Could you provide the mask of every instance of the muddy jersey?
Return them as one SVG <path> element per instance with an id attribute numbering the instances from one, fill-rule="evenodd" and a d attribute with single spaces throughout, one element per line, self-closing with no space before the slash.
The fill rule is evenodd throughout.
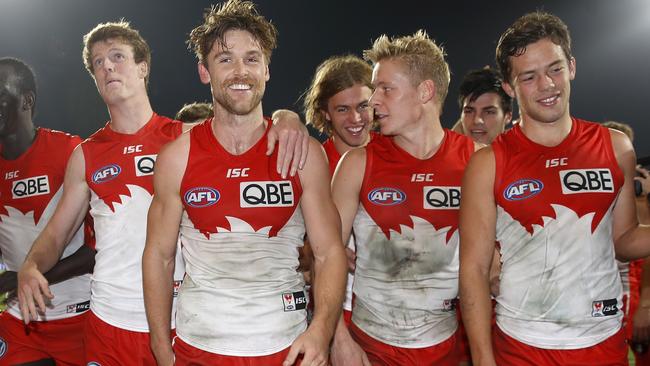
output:
<path id="1" fill-rule="evenodd" d="M 185 342 L 202 350 L 223 355 L 242 356 L 256 356 L 272 354 L 287 348 L 306 327 L 306 310 L 307 301 L 302 274 L 298 272 L 298 248 L 302 246 L 305 232 L 303 218 L 299 206 L 302 190 L 298 176 L 283 179 L 276 171 L 277 148 L 271 156 L 266 156 L 267 134 L 242 155 L 233 155 L 226 151 L 214 136 L 210 119 L 191 130 L 189 156 L 180 192 L 185 211 L 181 222 L 181 239 L 187 274 L 179 295 L 177 318 L 177 335 Z"/>
<path id="2" fill-rule="evenodd" d="M 529 140 L 517 126 L 498 137 L 492 145 L 495 154 L 496 168 L 494 192 L 497 208 L 497 240 L 500 244 L 502 265 L 500 287 L 496 310 L 498 326 L 508 335 L 522 342 L 539 348 L 560 349 L 572 349 L 588 347 L 600 342 L 617 332 L 621 325 L 621 282 L 615 260 L 612 236 L 612 210 L 624 178 L 615 157 L 608 129 L 593 123 L 573 118 L 570 134 L 556 147 L 546 147 Z"/>
<path id="3" fill-rule="evenodd" d="M 50 219 L 62 194 L 64 176 L 68 160 L 73 150 L 81 141 L 79 137 L 44 128 L 38 128 L 34 141 L 27 151 L 15 160 L 6 160 L 0 157 L 0 228 L 0 251 L 8 270 L 18 271 L 33 243 Z M 51 302 L 52 306 L 46 308 L 45 316 L 39 315 L 38 321 L 61 319 L 77 315 L 88 310 L 88 303 L 90 296 L 90 274 L 69 279 L 49 286 L 55 296 Z M 63 258 L 73 254 L 84 242 L 83 230 L 79 229 L 63 252 Z M 22 319 L 17 300 L 8 303 L 8 310 L 13 316 Z"/>
<path id="4" fill-rule="evenodd" d="M 388 137 L 375 137 L 366 147 L 366 168 L 360 193 L 360 204 L 353 225 L 357 248 L 357 255 L 354 288 L 355 300 L 352 316 L 353 322 L 367 334 L 389 345 L 408 348 L 428 347 L 440 343 L 453 335 L 457 328 L 456 315 L 452 304 L 458 293 L 458 234 L 458 215 L 461 180 L 466 165 L 475 148 L 472 139 L 445 129 L 445 135 L 437 152 L 430 158 L 423 160 L 415 158 L 400 148 Z"/>
<path id="5" fill-rule="evenodd" d="M 90 213 L 94 221 L 96 253 L 92 285 L 91 310 L 103 321 L 119 328 L 143 332 L 148 331 L 143 299 L 142 278 L 142 256 L 145 244 L 147 224 L 147 215 L 153 192 L 153 170 L 157 154 L 163 145 L 175 139 L 182 131 L 182 123 L 154 114 L 148 123 L 134 134 L 123 134 L 113 131 L 109 124 L 95 133 L 81 144 L 84 155 L 86 180 L 91 192 Z M 174 276 L 176 283 L 181 282 L 184 269 L 179 253 L 177 258 Z"/>

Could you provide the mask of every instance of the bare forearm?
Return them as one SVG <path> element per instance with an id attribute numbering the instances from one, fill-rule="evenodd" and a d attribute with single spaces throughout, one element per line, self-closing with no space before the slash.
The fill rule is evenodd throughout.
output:
<path id="1" fill-rule="evenodd" d="M 51 235 L 47 227 L 41 233 L 35 241 L 25 260 L 24 265 L 33 265 L 42 273 L 47 272 L 55 266 L 62 254 L 65 244 L 63 240 L 59 240 L 53 235 Z"/>
<path id="2" fill-rule="evenodd" d="M 147 318 L 150 330 L 151 343 L 154 354 L 157 347 L 171 347 L 170 332 L 173 286 L 173 282 L 174 260 L 165 260 L 152 251 L 146 249 L 143 258 L 143 278 L 144 298 Z"/>
<path id="3" fill-rule="evenodd" d="M 615 241 L 616 256 L 618 260 L 626 261 L 644 258 L 650 256 L 650 225 L 639 225 L 629 230 L 628 230 Z"/>
<path id="4" fill-rule="evenodd" d="M 311 324 L 319 324 L 325 328 L 330 337 L 333 335 L 340 317 L 345 293 L 345 286 L 347 279 L 347 266 L 345 254 L 343 247 L 332 248 L 328 256 L 322 260 L 317 258 L 315 264 L 314 292 L 316 300 L 314 318 Z"/>
<path id="5" fill-rule="evenodd" d="M 494 364 L 491 337 L 491 305 L 488 276 L 488 273 L 484 273 L 474 268 L 461 268 L 460 281 L 460 286 L 461 290 L 460 299 L 463 320 L 469 339 L 473 361 L 475 365 L 487 365 Z"/>
<path id="6" fill-rule="evenodd" d="M 92 273 L 95 261 L 95 251 L 83 244 L 76 252 L 69 256 L 60 260 L 48 271 L 44 275 L 50 284 L 61 282 L 70 278 L 86 274 L 87 273 Z"/>

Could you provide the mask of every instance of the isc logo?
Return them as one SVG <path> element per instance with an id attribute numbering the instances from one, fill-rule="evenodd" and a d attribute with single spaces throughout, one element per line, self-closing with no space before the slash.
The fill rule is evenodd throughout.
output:
<path id="1" fill-rule="evenodd" d="M 31 177 L 15 181 L 12 182 L 12 195 L 13 199 L 18 199 L 47 194 L 50 193 L 49 181 L 47 175 L 43 175 L 41 176 Z"/>
<path id="2" fill-rule="evenodd" d="M 92 174 L 92 180 L 95 184 L 99 184 L 104 183 L 110 181 L 114 179 L 119 175 L 121 171 L 121 167 L 116 164 L 112 164 L 100 168 Z"/>
<path id="3" fill-rule="evenodd" d="M 289 311 L 293 311 L 305 309 L 307 305 L 308 301 L 304 291 L 297 291 L 299 292 L 287 293 L 283 293 L 282 298 L 285 312 Z"/>
<path id="4" fill-rule="evenodd" d="M 461 191 L 460 187 L 433 186 L 425 186 L 423 189 L 423 205 L 424 209 L 458 209 L 460 205 Z"/>
<path id="5" fill-rule="evenodd" d="M 255 181 L 251 182 L 240 182 L 240 207 L 244 208 L 261 207 L 290 207 L 294 205 L 294 195 L 292 186 L 290 181 Z"/>
<path id="6" fill-rule="evenodd" d="M 610 170 L 606 168 L 604 169 L 588 169 L 564 170 L 559 172 L 563 194 L 594 193 L 610 193 L 614 191 L 613 182 Z"/>
<path id="7" fill-rule="evenodd" d="M 503 193 L 504 196 L 507 200 L 514 201 L 526 199 L 536 195 L 541 192 L 544 186 L 542 182 L 538 180 L 534 179 L 523 179 L 512 183 L 507 187 Z"/>
<path id="8" fill-rule="evenodd" d="M 211 206 L 219 201 L 220 197 L 219 191 L 213 188 L 209 187 L 195 187 L 187 191 L 184 196 L 184 202 L 189 206 L 198 208 Z"/>
<path id="9" fill-rule="evenodd" d="M 386 187 L 378 188 L 371 191 L 368 195 L 368 200 L 377 205 L 388 206 L 395 205 L 403 203 L 406 199 L 406 194 L 402 191 L 394 188 Z"/>

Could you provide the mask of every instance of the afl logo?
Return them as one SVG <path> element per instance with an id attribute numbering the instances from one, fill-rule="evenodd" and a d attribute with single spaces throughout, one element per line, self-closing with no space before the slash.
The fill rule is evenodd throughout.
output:
<path id="1" fill-rule="evenodd" d="M 0 358 L 1 358 L 6 354 L 8 347 L 8 346 L 5 340 L 1 338 L 0 339 Z"/>
<path id="2" fill-rule="evenodd" d="M 112 164 L 100 168 L 94 172 L 92 176 L 92 180 L 95 184 L 99 184 L 107 182 L 112 180 L 116 178 L 121 172 L 121 167 L 116 164 Z"/>
<path id="3" fill-rule="evenodd" d="M 218 202 L 220 198 L 220 194 L 218 190 L 210 187 L 196 187 L 187 191 L 184 196 L 184 200 L 187 205 L 198 208 L 207 207 L 212 205 Z"/>
<path id="4" fill-rule="evenodd" d="M 378 188 L 371 191 L 368 195 L 368 200 L 377 205 L 386 206 L 390 206 L 399 204 L 403 203 L 406 199 L 406 194 L 402 191 L 394 188 L 386 187 Z"/>
<path id="5" fill-rule="evenodd" d="M 88 361 L 87 366 L 101 366 L 101 364 L 97 362 L 93 361 L 89 362 Z"/>
<path id="6" fill-rule="evenodd" d="M 513 201 L 523 200 L 534 196 L 541 192 L 544 186 L 542 182 L 538 180 L 534 179 L 523 179 L 512 183 L 507 187 L 503 193 L 504 197 L 508 200 Z"/>

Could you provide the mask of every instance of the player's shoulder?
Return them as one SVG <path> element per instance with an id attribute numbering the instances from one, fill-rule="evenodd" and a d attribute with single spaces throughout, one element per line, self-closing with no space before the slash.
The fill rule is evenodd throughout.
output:
<path id="1" fill-rule="evenodd" d="M 62 131 L 47 128 L 43 127 L 39 127 L 38 132 L 41 136 L 45 136 L 49 140 L 54 142 L 65 143 L 72 143 L 77 144 L 81 142 L 81 138 L 79 136 L 75 135 Z"/>

